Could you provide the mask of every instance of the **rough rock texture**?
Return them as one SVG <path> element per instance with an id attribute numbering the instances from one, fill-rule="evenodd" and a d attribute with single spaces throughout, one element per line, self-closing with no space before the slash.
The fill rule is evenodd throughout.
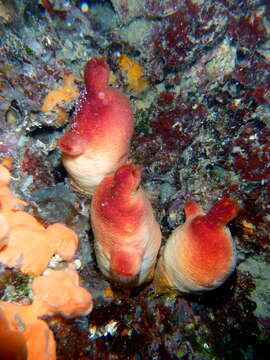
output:
<path id="1" fill-rule="evenodd" d="M 81 239 L 76 261 L 85 285 L 93 294 L 95 306 L 90 316 L 68 321 L 50 320 L 50 325 L 56 335 L 58 359 L 63 360 L 92 358 L 96 360 L 171 359 L 265 359 L 269 351 L 270 317 L 267 277 L 270 260 L 270 241 L 269 237 L 270 211 L 269 153 L 270 65 L 269 45 L 270 41 L 270 6 L 267 0 L 227 0 L 139 1 L 136 10 L 129 1 L 113 1 L 88 2 L 88 11 L 82 11 L 82 2 L 71 0 L 51 1 L 52 8 L 45 9 L 39 2 L 15 0 L 8 2 L 9 19 L 0 18 L 0 160 L 12 165 L 13 191 L 30 203 L 28 211 L 39 217 L 46 225 L 59 220 L 76 231 Z M 63 104 L 68 117 L 64 123 L 56 122 L 57 113 L 41 113 L 42 102 L 49 91 L 57 88 L 62 84 L 63 74 L 74 74 L 78 90 L 83 91 L 82 70 L 87 60 L 94 56 L 105 57 L 113 71 L 112 85 L 126 92 L 132 102 L 136 121 L 136 128 L 130 158 L 143 166 L 142 184 L 152 203 L 162 230 L 164 243 L 174 228 L 184 222 L 183 210 L 185 201 L 194 199 L 207 211 L 212 204 L 223 196 L 230 196 L 240 203 L 239 215 L 228 225 L 237 246 L 238 262 L 236 271 L 223 287 L 205 296 L 193 297 L 171 297 L 154 295 L 152 285 L 137 290 L 128 297 L 119 290 L 112 292 L 109 284 L 98 271 L 93 251 L 93 238 L 89 224 L 89 199 L 74 191 L 70 186 L 60 160 L 60 154 L 56 147 L 57 140 L 63 133 L 74 110 L 74 101 Z M 15 271 L 1 267 L 0 278 L 0 294 L 6 301 L 29 302 L 29 280 Z M 119 57 L 124 53 L 144 66 L 144 74 L 150 85 L 144 92 L 135 95 L 129 93 L 118 65 Z"/>
<path id="2" fill-rule="evenodd" d="M 110 0 L 115 10 L 124 22 L 128 22 L 133 19 L 139 17 L 165 17 L 172 14 L 178 10 L 183 6 L 184 2 L 183 0 L 134 0 Z"/>

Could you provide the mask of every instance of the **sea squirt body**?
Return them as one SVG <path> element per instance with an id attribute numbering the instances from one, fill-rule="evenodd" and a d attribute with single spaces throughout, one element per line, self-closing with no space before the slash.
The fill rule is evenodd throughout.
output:
<path id="1" fill-rule="evenodd" d="M 59 139 L 58 145 L 62 152 L 62 161 L 74 185 L 85 193 L 92 194 L 95 188 L 105 176 L 113 174 L 116 169 L 127 160 L 133 128 L 134 121 L 130 104 L 126 96 L 116 89 L 108 86 L 109 72 L 109 68 L 107 64 L 103 59 L 97 58 L 93 58 L 85 65 L 85 76 L 86 90 L 80 97 L 76 108 L 71 127 L 64 136 Z"/>
<path id="2" fill-rule="evenodd" d="M 139 285 L 151 279 L 154 270 L 157 254 L 160 247 L 161 239 L 161 234 L 159 226 L 154 216 L 152 207 L 144 192 L 140 186 L 140 175 L 141 171 L 139 167 L 129 162 L 120 167 L 117 171 L 114 176 L 106 177 L 97 188 L 92 200 L 91 211 L 91 218 L 95 239 L 95 247 L 98 265 L 103 274 L 108 278 L 119 284 L 130 287 Z"/>
<path id="3" fill-rule="evenodd" d="M 225 281 L 234 270 L 236 263 L 236 253 L 233 241 L 229 230 L 225 224 L 237 215 L 238 207 L 236 202 L 230 199 L 222 199 L 215 204 L 206 215 L 196 203 L 186 203 L 185 208 L 186 220 L 184 224 L 175 229 L 168 239 L 158 263 L 154 281 L 155 288 L 157 292 L 166 292 L 172 290 L 176 290 L 185 293 L 199 293 L 217 288 Z"/>

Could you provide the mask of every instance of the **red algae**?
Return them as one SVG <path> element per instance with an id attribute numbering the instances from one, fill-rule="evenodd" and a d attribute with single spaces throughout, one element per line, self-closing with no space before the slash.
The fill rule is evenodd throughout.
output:
<path id="1" fill-rule="evenodd" d="M 58 17 L 62 20 L 65 20 L 67 15 L 65 10 L 55 10 L 50 1 L 48 0 L 41 0 L 41 4 L 48 12 L 51 18 Z"/>
<path id="2" fill-rule="evenodd" d="M 254 57 L 251 57 L 248 65 L 242 64 L 238 64 L 232 76 L 237 80 L 243 85 L 254 90 L 258 87 L 262 87 L 267 86 L 270 80 L 270 64 L 262 61 Z"/>
<path id="3" fill-rule="evenodd" d="M 162 92 L 158 100 L 159 107 L 158 108 L 157 114 L 152 121 L 152 126 L 155 131 L 156 135 L 160 135 L 164 143 L 169 149 L 176 149 L 174 148 L 182 149 L 189 145 L 199 133 L 199 129 L 207 114 L 207 110 L 203 104 L 197 104 L 185 99 L 180 95 L 176 96 L 171 92 L 166 93 Z"/>
<path id="4" fill-rule="evenodd" d="M 239 46 L 246 47 L 249 49 L 253 49 L 258 46 L 258 43 L 263 41 L 267 39 L 267 30 L 266 25 L 264 21 L 261 16 L 254 12 L 244 16 L 240 17 L 238 20 L 234 19 L 230 21 L 229 28 L 229 32 L 233 39 L 237 39 L 239 42 Z"/>
<path id="5" fill-rule="evenodd" d="M 21 160 L 21 170 L 26 174 L 33 177 L 35 180 L 32 190 L 35 190 L 45 185 L 49 186 L 54 184 L 54 176 L 50 172 L 49 168 L 49 164 L 44 154 L 41 153 L 33 149 L 27 148 L 24 152 L 23 156 Z"/>
<path id="6" fill-rule="evenodd" d="M 259 130 L 252 123 L 244 126 L 237 139 L 235 139 L 234 144 L 237 148 L 234 159 L 233 165 L 242 178 L 251 181 L 268 181 L 270 177 L 270 129 L 266 128 L 266 127 Z"/>
<path id="7" fill-rule="evenodd" d="M 250 91 L 250 96 L 254 97 L 258 104 L 268 104 L 270 101 L 270 90 L 268 85 L 264 85 L 266 86 L 261 86 Z"/>
<path id="8" fill-rule="evenodd" d="M 155 41 L 155 47 L 161 55 L 166 67 L 170 69 L 174 69 L 182 71 L 196 58 L 198 58 L 202 52 L 203 44 L 208 42 L 208 47 L 212 40 L 216 40 L 222 33 L 228 16 L 222 8 L 216 4 L 209 3 L 201 4 L 196 4 L 189 0 L 187 0 L 179 10 L 166 17 L 166 25 L 163 31 Z M 220 19 L 219 24 L 215 19 Z"/>
<path id="9" fill-rule="evenodd" d="M 160 94 L 157 102 L 160 107 L 166 107 L 172 104 L 176 95 L 174 92 L 166 91 L 165 91 L 161 93 Z"/>

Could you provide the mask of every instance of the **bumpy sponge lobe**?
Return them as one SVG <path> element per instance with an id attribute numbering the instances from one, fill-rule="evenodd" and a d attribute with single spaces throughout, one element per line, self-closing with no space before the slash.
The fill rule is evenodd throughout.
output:
<path id="1" fill-rule="evenodd" d="M 27 352 L 26 341 L 23 335 L 18 331 L 14 331 L 10 329 L 8 322 L 5 316 L 4 312 L 0 307 L 0 360 L 27 360 Z"/>
<path id="2" fill-rule="evenodd" d="M 104 177 L 110 175 L 122 164 L 126 161 L 130 145 L 130 141 L 133 131 L 133 117 L 131 107 L 125 95 L 108 85 L 109 72 L 109 68 L 107 64 L 103 59 L 97 58 L 93 58 L 85 65 L 85 76 L 86 90 L 80 97 L 76 108 L 71 127 L 64 136 L 59 139 L 58 145 L 63 154 L 63 163 L 75 185 L 84 192 L 92 194 L 94 189 Z"/>
<path id="3" fill-rule="evenodd" d="M 27 344 L 28 351 L 28 355 L 27 360 L 56 360 L 56 345 L 53 333 L 49 328 L 47 324 L 42 320 L 36 320 L 28 324 L 27 325 L 26 329 L 23 334 Z"/>
<path id="4" fill-rule="evenodd" d="M 238 206 L 236 202 L 230 199 L 222 199 L 215 204 L 205 216 L 202 210 L 196 203 L 187 203 L 185 207 L 186 221 L 183 225 L 174 230 L 168 240 L 158 265 L 158 270 L 155 277 L 155 284 L 157 291 L 162 291 L 162 288 L 170 288 L 179 290 L 183 292 L 200 292 L 213 289 L 221 285 L 234 270 L 236 262 L 236 254 L 235 249 L 229 229 L 225 225 L 236 216 L 238 210 Z"/>
<path id="5" fill-rule="evenodd" d="M 0 212 L 0 250 L 5 246 L 6 246 L 8 242 L 9 232 L 9 226 L 6 220 L 2 214 Z"/>
<path id="6" fill-rule="evenodd" d="M 114 176 L 106 177 L 97 188 L 92 200 L 91 211 L 91 216 L 92 226 L 95 237 L 95 246 L 98 264 L 101 270 L 106 277 L 124 285 L 133 286 L 139 285 L 144 282 L 150 279 L 153 273 L 156 257 L 160 246 L 161 238 L 161 234 L 159 226 L 155 219 L 151 205 L 144 192 L 140 187 L 141 169 L 130 162 L 121 166 L 117 171 Z"/>
<path id="7" fill-rule="evenodd" d="M 0 339 L 6 342 L 4 343 L 0 342 L 0 359 L 2 360 L 2 354 L 7 354 L 7 358 L 3 357 L 3 360 L 44 360 L 56 360 L 56 346 L 53 334 L 46 323 L 41 319 L 47 316 L 59 315 L 70 318 L 89 314 L 93 307 L 92 295 L 84 288 L 80 286 L 78 274 L 73 264 L 63 270 L 56 270 L 48 269 L 40 276 L 35 278 L 32 285 L 33 300 L 32 304 L 26 305 L 0 301 Z"/>
<path id="8" fill-rule="evenodd" d="M 34 279 L 32 289 L 34 297 L 33 307 L 38 310 L 39 316 L 46 315 L 61 315 L 64 317 L 69 318 L 86 315 L 92 311 L 93 305 L 92 295 L 84 288 L 79 285 L 79 276 L 76 270 L 71 267 L 61 271 L 48 269 L 40 276 Z"/>

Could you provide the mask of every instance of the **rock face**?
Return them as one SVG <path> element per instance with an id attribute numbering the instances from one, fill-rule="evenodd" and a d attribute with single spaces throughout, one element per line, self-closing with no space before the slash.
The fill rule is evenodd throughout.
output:
<path id="1" fill-rule="evenodd" d="M 165 17 L 172 14 L 183 6 L 184 1 L 182 0 L 121 0 L 111 0 L 114 8 L 123 21 L 128 22 L 133 19 L 137 17 Z"/>
<path id="2" fill-rule="evenodd" d="M 10 20 L 0 16 L 1 54 L 0 67 L 0 159 L 12 172 L 12 194 L 30 204 L 23 211 L 38 217 L 43 227 L 59 221 L 76 231 L 80 240 L 76 260 L 84 284 L 93 294 L 95 306 L 89 317 L 83 317 L 73 322 L 52 318 L 49 325 L 56 335 L 58 360 L 81 360 L 91 358 L 103 360 L 184 358 L 188 360 L 216 358 L 221 359 L 264 358 L 269 345 L 270 332 L 269 309 L 270 285 L 269 279 L 270 249 L 269 243 L 270 195 L 270 119 L 269 115 L 270 93 L 270 63 L 269 0 L 177 0 L 176 7 L 171 8 L 172 1 L 79 1 L 75 0 L 59 1 L 2 0 L 3 5 L 14 7 L 15 11 L 9 12 Z M 236 199 L 240 205 L 239 215 L 228 225 L 236 244 L 239 262 L 235 273 L 218 289 L 196 296 L 153 296 L 152 282 L 142 289 L 133 290 L 131 297 L 112 296 L 107 282 L 97 266 L 94 257 L 94 240 L 89 227 L 89 197 L 72 191 L 68 185 L 56 144 L 66 125 L 56 120 L 57 112 L 42 112 L 41 107 L 47 94 L 60 87 L 65 75 L 72 74 L 76 77 L 76 86 L 81 91 L 84 85 L 81 74 L 84 64 L 94 56 L 105 58 L 114 74 L 114 87 L 124 88 L 126 84 L 118 64 L 122 53 L 142 64 L 149 86 L 145 92 L 129 96 L 135 111 L 136 127 L 130 152 L 132 160 L 144 167 L 142 182 L 153 205 L 165 240 L 174 229 L 184 222 L 184 204 L 188 201 L 197 201 L 206 211 L 213 200 L 225 197 Z M 0 264 L 0 299 L 9 303 L 27 304 L 31 301 L 29 277 Z M 36 343 L 46 324 L 39 320 L 39 332 L 32 328 L 27 331 L 29 337 L 34 332 L 32 340 Z M 67 14 L 65 20 L 42 7 L 41 3 L 50 3 L 55 11 L 59 10 Z M 61 104 L 68 115 L 74 114 L 73 100 Z M 1 245 L 5 246 L 9 234 L 3 228 Z M 62 265 L 57 254 L 49 266 Z M 15 210 L 17 215 L 22 210 L 19 203 Z M 38 258 L 32 249 L 31 255 Z"/>

